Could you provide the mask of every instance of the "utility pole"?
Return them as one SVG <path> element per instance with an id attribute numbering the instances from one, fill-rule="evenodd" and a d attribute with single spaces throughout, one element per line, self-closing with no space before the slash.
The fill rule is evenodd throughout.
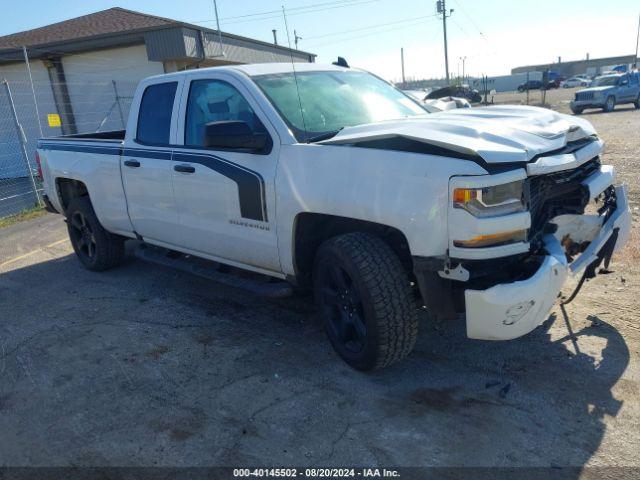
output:
<path id="1" fill-rule="evenodd" d="M 461 56 L 463 57 L 459 57 L 462 62 L 462 80 L 464 84 L 465 74 L 465 62 L 467 57 L 465 56 Z"/>
<path id="2" fill-rule="evenodd" d="M 302 39 L 302 37 L 298 35 L 296 30 L 294 28 L 294 40 L 296 51 L 298 48 L 298 41 Z"/>
<path id="3" fill-rule="evenodd" d="M 403 47 L 401 47 L 401 64 L 402 78 L 403 88 L 405 88 L 405 71 L 404 58 L 404 54 Z"/>
<path id="4" fill-rule="evenodd" d="M 445 62 L 446 82 L 448 86 L 450 81 L 449 71 L 448 56 L 447 35 L 446 24 L 446 20 L 455 10 L 451 9 L 447 12 L 446 4 L 446 0 L 439 0 L 436 2 L 437 12 L 442 15 L 443 24 L 444 46 Z"/>
<path id="5" fill-rule="evenodd" d="M 219 19 L 217 6 L 217 2 L 218 1 L 214 0 L 214 9 L 218 34 L 218 38 L 220 47 L 220 52 L 219 56 L 224 57 L 226 56 L 224 51 L 222 39 L 222 34 L 221 32 Z M 203 50 L 204 52 L 204 47 Z"/>
<path id="6" fill-rule="evenodd" d="M 634 67 L 637 68 L 638 66 L 638 45 L 640 41 L 640 16 L 639 14 L 638 25 L 638 29 L 636 45 L 634 63 Z"/>

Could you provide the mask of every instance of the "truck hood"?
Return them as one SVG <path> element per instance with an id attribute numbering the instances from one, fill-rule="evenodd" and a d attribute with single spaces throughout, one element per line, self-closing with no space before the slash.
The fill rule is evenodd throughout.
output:
<path id="1" fill-rule="evenodd" d="M 542 108 L 525 106 L 494 106 L 454 110 L 344 128 L 335 137 L 318 143 L 324 144 L 360 146 L 384 149 L 387 144 L 389 150 L 401 150 L 400 145 L 408 145 L 407 151 L 417 152 L 416 143 L 425 146 L 425 153 L 429 153 L 427 146 L 434 147 L 434 152 L 450 151 L 463 158 L 480 157 L 488 164 L 527 162 L 537 155 L 563 148 L 568 143 L 596 133 L 589 121 Z M 444 153 L 433 153 L 442 155 L 448 156 Z"/>
<path id="2" fill-rule="evenodd" d="M 617 87 L 613 86 L 598 86 L 594 87 L 591 87 L 579 90 L 577 93 L 586 92 L 600 92 L 608 90 L 614 89 Z"/>

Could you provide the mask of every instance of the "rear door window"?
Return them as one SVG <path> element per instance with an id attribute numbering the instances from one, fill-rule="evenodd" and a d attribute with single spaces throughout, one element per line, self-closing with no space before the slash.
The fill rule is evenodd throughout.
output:
<path id="1" fill-rule="evenodd" d="M 157 145 L 168 145 L 170 142 L 170 129 L 175 95 L 178 83 L 176 82 L 168 82 L 148 86 L 144 91 L 140 106 L 137 127 L 137 141 L 144 144 Z"/>

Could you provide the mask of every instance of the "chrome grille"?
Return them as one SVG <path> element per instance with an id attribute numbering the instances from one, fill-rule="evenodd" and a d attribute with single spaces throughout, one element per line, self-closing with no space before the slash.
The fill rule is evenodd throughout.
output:
<path id="1" fill-rule="evenodd" d="M 575 100 L 578 101 L 592 100 L 594 97 L 594 92 L 590 92 L 588 91 L 586 92 L 577 92 L 575 95 Z"/>

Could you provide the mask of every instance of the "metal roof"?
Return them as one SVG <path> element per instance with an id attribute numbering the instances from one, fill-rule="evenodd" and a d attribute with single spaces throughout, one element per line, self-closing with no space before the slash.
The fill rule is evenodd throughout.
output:
<path id="1" fill-rule="evenodd" d="M 131 31 L 172 25 L 177 22 L 116 7 L 34 29 L 16 33 L 0 37 L 0 48 L 21 48 L 25 46 L 30 47 L 74 40 L 108 34 L 122 33 Z"/>
<path id="2" fill-rule="evenodd" d="M 512 74 L 519 73 L 525 73 L 529 71 L 559 70 L 576 65 L 584 65 L 585 67 L 610 65 L 628 63 L 633 63 L 635 60 L 635 55 L 623 55 L 623 56 L 592 58 L 576 60 L 570 60 L 553 63 L 521 66 L 510 69 Z"/>
<path id="3" fill-rule="evenodd" d="M 196 25 L 125 9 L 118 7 L 109 9 L 38 28 L 0 37 L 0 61 L 15 61 L 20 59 L 20 51 L 23 46 L 28 47 L 30 56 L 34 58 L 56 54 L 64 54 L 136 43 L 146 43 L 149 36 L 156 32 L 160 32 L 164 34 L 166 30 L 180 30 L 186 32 L 202 31 L 205 37 L 217 37 L 218 31 Z M 223 44 L 248 45 L 259 50 L 267 50 L 282 55 L 293 55 L 298 58 L 305 57 L 313 61 L 314 54 L 249 38 L 222 32 Z"/>

